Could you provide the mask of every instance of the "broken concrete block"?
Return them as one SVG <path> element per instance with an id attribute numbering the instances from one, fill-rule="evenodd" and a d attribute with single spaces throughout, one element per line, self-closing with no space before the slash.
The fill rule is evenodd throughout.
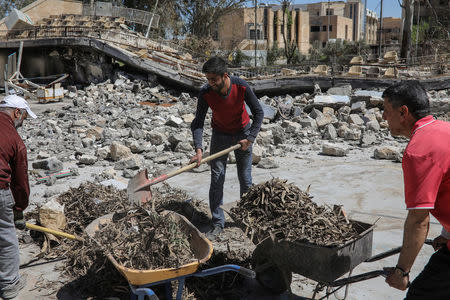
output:
<path id="1" fill-rule="evenodd" d="M 349 116 L 348 123 L 358 125 L 363 125 L 364 123 L 364 122 L 361 117 L 357 114 L 350 114 Z"/>
<path id="2" fill-rule="evenodd" d="M 81 140 L 82 142 L 82 144 L 84 148 L 88 148 L 93 147 L 94 143 L 94 139 L 86 137 Z"/>
<path id="3" fill-rule="evenodd" d="M 61 171 L 63 168 L 63 164 L 61 161 L 54 157 L 50 157 L 50 158 L 38 161 L 32 163 L 32 167 L 35 169 L 40 169 L 49 170 L 51 173 Z"/>
<path id="4" fill-rule="evenodd" d="M 183 120 L 181 118 L 171 115 L 167 121 L 166 124 L 167 126 L 176 127 L 180 127 L 181 124 L 183 124 Z"/>
<path id="5" fill-rule="evenodd" d="M 316 120 L 309 117 L 305 118 L 304 118 L 300 120 L 299 119 L 299 124 L 301 124 L 303 128 L 311 128 L 315 130 L 318 127 L 317 124 Z"/>
<path id="6" fill-rule="evenodd" d="M 134 154 L 132 155 L 124 158 L 119 161 L 114 165 L 114 169 L 116 170 L 133 169 L 139 169 L 143 164 L 143 162 L 141 156 Z"/>
<path id="7" fill-rule="evenodd" d="M 342 85 L 344 86 L 332 87 L 327 90 L 327 94 L 330 95 L 337 95 L 346 96 L 350 96 L 352 92 L 352 86 L 350 85 Z"/>
<path id="8" fill-rule="evenodd" d="M 367 122 L 366 125 L 367 130 L 378 131 L 381 129 L 380 125 L 377 120 L 374 120 Z"/>
<path id="9" fill-rule="evenodd" d="M 108 158 L 110 153 L 110 147 L 108 146 L 104 146 L 106 147 L 98 148 L 96 151 L 96 155 L 98 158 L 103 160 Z"/>
<path id="10" fill-rule="evenodd" d="M 72 122 L 72 127 L 88 127 L 90 126 L 89 122 L 85 119 L 77 119 Z"/>
<path id="11" fill-rule="evenodd" d="M 176 152 L 193 153 L 194 153 L 194 150 L 190 143 L 186 141 L 183 141 L 178 143 L 174 150 Z"/>
<path id="12" fill-rule="evenodd" d="M 103 133 L 104 129 L 102 127 L 96 126 L 88 129 L 85 133 L 86 133 L 86 137 L 91 138 L 92 138 L 97 141 L 101 140 L 103 137 Z"/>
<path id="13" fill-rule="evenodd" d="M 357 113 L 364 113 L 366 110 L 366 102 L 362 101 L 360 101 L 353 103 L 351 106 L 351 111 Z"/>
<path id="14" fill-rule="evenodd" d="M 374 157 L 375 159 L 379 159 L 396 160 L 399 155 L 400 157 L 400 153 L 398 149 L 394 147 L 386 146 L 384 147 L 380 147 L 375 149 L 374 152 Z"/>
<path id="15" fill-rule="evenodd" d="M 262 158 L 264 151 L 264 149 L 260 146 L 257 144 L 253 144 L 252 149 L 252 164 L 258 164 Z"/>
<path id="16" fill-rule="evenodd" d="M 339 157 L 345 156 L 347 155 L 349 151 L 347 147 L 342 145 L 328 143 L 324 143 L 322 147 L 322 154 L 332 156 L 341 156 Z"/>
<path id="17" fill-rule="evenodd" d="M 128 157 L 132 155 L 131 150 L 127 147 L 117 142 L 113 142 L 110 146 L 110 156 L 113 161 L 118 161 L 124 158 Z"/>
<path id="18" fill-rule="evenodd" d="M 371 145 L 376 143 L 377 141 L 377 139 L 373 132 L 365 132 L 361 137 L 360 142 L 360 146 L 363 147 L 368 147 Z"/>
<path id="19" fill-rule="evenodd" d="M 79 159 L 79 163 L 87 165 L 93 165 L 97 161 L 97 157 L 92 155 L 82 155 Z"/>
<path id="20" fill-rule="evenodd" d="M 261 159 L 261 160 L 257 165 L 258 168 L 267 169 L 272 169 L 279 168 L 279 166 L 273 158 L 269 157 Z"/>
<path id="21" fill-rule="evenodd" d="M 337 132 L 335 128 L 332 124 L 328 124 L 325 128 L 324 133 L 324 139 L 333 140 L 335 140 L 337 137 Z"/>
<path id="22" fill-rule="evenodd" d="M 303 127 L 298 123 L 286 120 L 281 124 L 281 126 L 286 129 L 284 130 L 288 133 L 294 133 L 300 131 L 300 129 Z"/>
<path id="23" fill-rule="evenodd" d="M 154 145 L 159 145 L 163 144 L 166 140 L 166 136 L 163 134 L 157 131 L 152 131 L 146 135 L 146 139 L 152 143 Z"/>

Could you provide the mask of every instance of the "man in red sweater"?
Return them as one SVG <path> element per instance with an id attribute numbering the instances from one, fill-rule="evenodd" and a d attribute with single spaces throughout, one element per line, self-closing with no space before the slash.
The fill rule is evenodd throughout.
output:
<path id="1" fill-rule="evenodd" d="M 212 132 L 210 154 L 216 153 L 238 143 L 243 147 L 235 151 L 238 177 L 240 185 L 240 197 L 247 191 L 252 183 L 251 171 L 252 161 L 252 145 L 260 129 L 264 115 L 261 105 L 248 84 L 243 79 L 228 75 L 226 63 L 223 59 L 214 56 L 204 64 L 202 69 L 209 83 L 203 87 L 199 94 L 196 115 L 191 126 L 196 154 L 190 161 L 196 161 L 200 165 L 203 151 L 202 138 L 205 117 L 209 107 L 212 111 Z M 223 231 L 225 219 L 221 206 L 223 202 L 223 185 L 225 180 L 226 166 L 228 154 L 211 161 L 211 180 L 209 194 L 209 201 L 212 218 L 212 228 L 207 234 L 208 239 L 213 239 Z M 246 103 L 250 109 L 253 117 L 252 123 L 246 109 Z"/>
<path id="2" fill-rule="evenodd" d="M 25 229 L 25 222 L 23 216 L 23 211 L 28 205 L 29 198 L 28 165 L 26 148 L 16 129 L 21 126 L 28 115 L 36 119 L 36 116 L 29 107 L 27 102 L 21 97 L 14 95 L 8 95 L 0 103 L 0 220 L 0 298 L 7 299 L 11 299 L 15 298 L 26 283 L 26 277 L 19 275 L 19 254 L 18 241 L 15 228 L 21 229 Z"/>
<path id="3" fill-rule="evenodd" d="M 393 136 L 405 136 L 410 140 L 404 152 L 402 163 L 406 206 L 408 213 L 404 226 L 403 243 L 397 265 L 391 269 L 386 281 L 389 285 L 400 290 L 407 289 L 409 281 L 409 273 L 418 254 L 428 234 L 430 214 L 434 216 L 443 227 L 442 235 L 434 240 L 434 246 L 437 252 L 433 254 L 424 269 L 410 285 L 406 298 L 407 300 L 450 299 L 450 242 L 448 234 L 450 230 L 450 123 L 434 119 L 430 114 L 429 100 L 425 90 L 418 82 L 403 82 L 390 87 L 383 92 L 384 108 L 383 118 L 388 121 L 390 131 Z"/>

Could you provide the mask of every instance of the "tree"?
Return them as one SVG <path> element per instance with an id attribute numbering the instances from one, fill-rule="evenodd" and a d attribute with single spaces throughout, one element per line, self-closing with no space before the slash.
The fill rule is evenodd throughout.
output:
<path id="1" fill-rule="evenodd" d="M 237 8 L 241 7 L 247 0 L 181 0 L 179 1 L 175 1 L 178 15 L 185 21 L 185 32 L 200 38 L 205 38 L 211 36 L 215 26 L 218 25 L 217 21 L 222 16 Z"/>
<path id="2" fill-rule="evenodd" d="M 13 8 L 20 9 L 21 9 L 35 1 L 36 0 L 0 0 L 0 18 L 4 18 L 5 17 L 11 12 Z"/>
<path id="3" fill-rule="evenodd" d="M 401 5 L 405 13 L 405 17 L 403 23 L 402 43 L 400 57 L 404 58 L 408 60 L 410 58 L 411 44 L 411 35 L 413 19 L 414 5 L 414 0 L 403 0 L 403 5 Z"/>
<path id="4" fill-rule="evenodd" d="M 296 56 L 296 50 L 298 53 L 297 46 L 295 40 L 291 40 L 289 33 L 286 38 L 285 32 L 290 32 L 290 27 L 295 25 L 293 21 L 292 12 L 290 9 L 291 3 L 293 1 L 287 1 L 283 0 L 281 2 L 283 14 L 282 15 L 282 33 L 284 44 L 284 54 L 286 58 L 287 64 L 292 64 L 294 59 Z"/>

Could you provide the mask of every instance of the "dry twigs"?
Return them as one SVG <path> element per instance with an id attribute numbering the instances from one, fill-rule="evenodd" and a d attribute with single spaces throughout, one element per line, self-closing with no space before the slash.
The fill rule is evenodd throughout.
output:
<path id="1" fill-rule="evenodd" d="M 305 242 L 322 246 L 333 246 L 342 244 L 355 238 L 357 233 L 352 223 L 348 222 L 344 213 L 339 207 L 332 209 L 325 206 L 320 206 L 313 202 L 310 196 L 292 184 L 287 184 L 285 180 L 275 178 L 264 183 L 253 186 L 242 198 L 236 207 L 231 210 L 233 217 L 245 227 L 246 232 L 254 242 L 258 243 L 271 234 L 282 235 L 286 240 Z"/>
<path id="2" fill-rule="evenodd" d="M 131 210 L 114 214 L 112 221 L 95 233 L 95 238 L 107 252 L 111 253 L 113 257 L 117 260 L 119 264 L 132 269 L 144 270 L 168 268 L 176 268 L 196 260 L 190 246 L 190 237 L 184 232 L 182 228 L 172 217 L 160 215 L 154 212 L 148 212 L 141 208 Z"/>

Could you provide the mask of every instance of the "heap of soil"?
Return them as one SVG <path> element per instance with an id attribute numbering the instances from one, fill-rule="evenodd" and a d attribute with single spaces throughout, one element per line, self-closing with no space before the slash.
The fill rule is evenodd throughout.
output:
<path id="1" fill-rule="evenodd" d="M 187 235 L 181 226 L 175 219 L 168 215 L 164 216 L 154 212 L 147 211 L 141 208 L 115 213 L 111 221 L 95 233 L 95 239 L 104 248 L 107 253 L 111 253 L 118 263 L 126 267 L 134 269 L 143 270 L 170 268 L 177 268 L 196 260 L 194 253 L 191 249 L 190 242 L 191 237 Z"/>
<path id="2" fill-rule="evenodd" d="M 348 220 L 340 206 L 336 206 L 332 209 L 326 206 L 320 206 L 311 200 L 313 198 L 307 193 L 302 191 L 296 186 L 292 184 L 287 184 L 287 180 L 275 178 L 267 182 L 252 186 L 239 202 L 237 206 L 231 209 L 231 213 L 236 221 L 240 223 L 246 233 L 254 242 L 258 243 L 270 235 L 281 236 L 285 240 L 304 242 L 321 246 L 331 246 L 340 245 L 350 240 L 355 239 L 358 234 L 357 224 Z"/>

